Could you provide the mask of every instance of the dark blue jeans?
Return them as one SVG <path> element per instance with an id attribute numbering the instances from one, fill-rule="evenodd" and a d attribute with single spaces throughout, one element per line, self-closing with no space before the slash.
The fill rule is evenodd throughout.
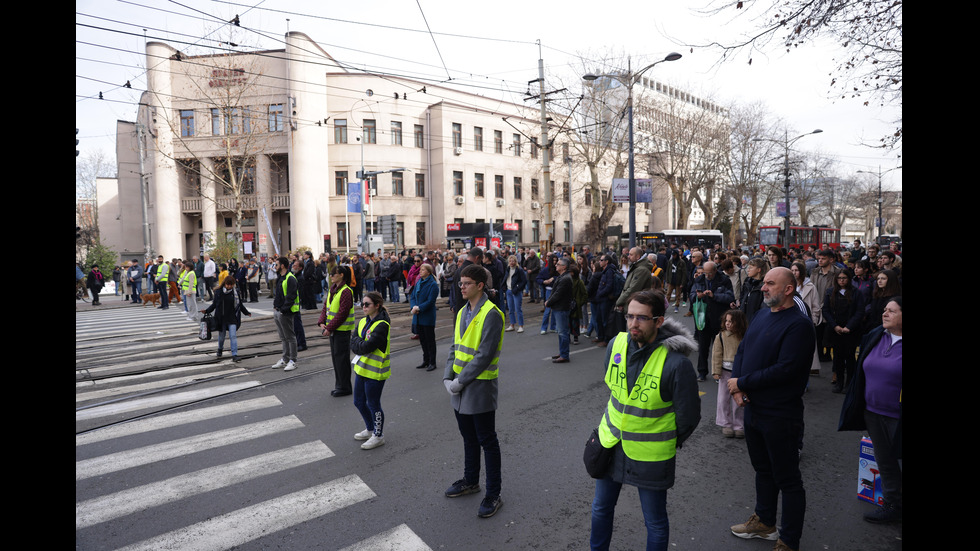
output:
<path id="1" fill-rule="evenodd" d="M 486 497 L 499 497 L 501 488 L 501 456 L 499 443 L 495 430 L 495 411 L 469 415 L 454 411 L 458 425 L 464 444 L 464 478 L 468 484 L 475 484 L 479 482 L 480 468 L 480 452 L 482 447 L 484 457 L 486 464 Z"/>
<path id="2" fill-rule="evenodd" d="M 383 436 L 384 413 L 382 409 L 380 400 L 385 381 L 381 381 L 360 376 L 359 374 L 354 374 L 353 401 L 355 406 L 364 420 L 366 429 L 373 432 L 375 436 Z"/>
<path id="3" fill-rule="evenodd" d="M 799 467 L 799 444 L 803 428 L 803 421 L 785 417 L 754 413 L 751 404 L 745 408 L 744 422 L 746 447 L 755 473 L 756 499 L 755 512 L 763 524 L 776 527 L 777 505 L 781 492 L 782 496 L 782 522 L 778 527 L 780 539 L 791 548 L 796 549 L 800 547 L 806 505 L 805 492 Z"/>
<path id="4" fill-rule="evenodd" d="M 590 546 L 593 551 L 607 551 L 610 546 L 613 527 L 614 511 L 622 486 L 610 478 L 596 479 L 596 489 L 592 509 Z M 667 490 L 651 490 L 637 487 L 647 530 L 647 551 L 664 551 L 668 550 L 669 534 L 669 524 L 666 506 Z"/>

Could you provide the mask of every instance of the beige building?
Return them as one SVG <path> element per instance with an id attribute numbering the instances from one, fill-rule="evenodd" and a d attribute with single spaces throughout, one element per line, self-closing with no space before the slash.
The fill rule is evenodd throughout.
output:
<path id="1" fill-rule="evenodd" d="M 200 254 L 208 240 L 231 234 L 240 226 L 244 241 L 243 253 L 263 256 L 309 246 L 316 255 L 328 248 L 337 251 L 356 250 L 362 222 L 361 213 L 348 213 L 347 187 L 362 169 L 370 175 L 370 204 L 365 206 L 364 223 L 369 233 L 380 234 L 380 216 L 396 214 L 398 243 L 385 243 L 386 248 L 446 247 L 447 225 L 477 222 L 517 224 L 517 244 L 535 244 L 546 239 L 546 206 L 538 105 L 514 104 L 413 79 L 348 71 L 303 33 L 287 33 L 285 49 L 218 56 L 188 56 L 158 41 L 147 44 L 147 86 L 136 121 L 117 123 L 118 176 L 115 186 L 101 186 L 99 202 L 119 211 L 102 217 L 103 241 L 127 259 L 144 250 L 144 234 L 153 255 L 188 257 Z M 570 232 L 569 190 L 567 167 L 552 161 L 555 240 L 567 243 Z M 573 216 L 576 242 L 589 216 L 589 206 L 575 204 Z M 621 209 L 612 224 L 626 224 L 626 209 Z"/>

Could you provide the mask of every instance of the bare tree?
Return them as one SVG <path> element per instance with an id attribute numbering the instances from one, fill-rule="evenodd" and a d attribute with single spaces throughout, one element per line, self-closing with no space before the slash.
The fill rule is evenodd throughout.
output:
<path id="1" fill-rule="evenodd" d="M 771 167 L 771 160 L 776 154 L 776 124 L 763 103 L 747 105 L 732 105 L 729 109 L 729 118 L 731 126 L 730 148 L 728 152 L 727 175 L 732 203 L 732 225 L 729 237 L 729 243 L 738 243 L 739 226 L 744 226 L 747 242 L 754 243 L 758 226 L 777 191 L 773 181 L 759 176 Z"/>
<path id="2" fill-rule="evenodd" d="M 819 152 L 810 152 L 793 155 L 794 151 L 789 159 L 791 190 L 792 194 L 797 200 L 801 225 L 806 226 L 813 224 L 810 219 L 811 211 L 820 211 L 825 198 L 829 197 L 832 192 L 828 191 L 835 181 L 836 160 Z"/>
<path id="3" fill-rule="evenodd" d="M 645 94 L 640 102 L 654 122 L 649 137 L 642 145 L 648 173 L 663 179 L 677 208 L 675 228 L 688 229 L 690 215 L 695 204 L 705 215 L 705 227 L 712 228 L 718 223 L 715 213 L 715 199 L 727 178 L 727 161 L 730 133 L 727 117 L 723 114 L 694 104 L 687 93 Z"/>
<path id="4" fill-rule="evenodd" d="M 576 79 L 575 83 L 565 87 L 561 76 L 554 77 L 559 84 L 554 88 L 583 89 L 583 96 L 556 100 L 552 102 L 552 109 L 563 118 L 562 131 L 567 134 L 571 155 L 577 163 L 584 165 L 587 176 L 580 193 L 589 195 L 590 213 L 583 240 L 589 243 L 595 248 L 605 244 L 608 226 L 618 208 L 618 204 L 612 201 L 611 178 L 624 177 L 628 160 L 628 143 L 626 111 L 627 97 L 627 88 L 613 79 L 598 79 L 584 86 L 580 84 L 582 75 L 589 73 L 598 74 L 616 74 L 624 64 L 621 56 L 605 54 L 596 61 L 584 55 L 580 57 L 580 65 L 573 69 L 577 74 L 563 80 Z M 561 155 L 553 153 L 552 159 L 561 161 Z"/>
<path id="5" fill-rule="evenodd" d="M 749 19 L 748 28 L 739 39 L 727 44 L 712 43 L 697 46 L 721 47 L 723 59 L 735 56 L 738 52 L 747 51 L 747 63 L 752 64 L 753 54 L 778 47 L 790 52 L 802 45 L 828 37 L 841 47 L 841 54 L 834 60 L 837 66 L 830 76 L 829 87 L 842 97 L 865 97 L 865 105 L 902 105 L 902 0 L 712 0 L 702 11 L 710 15 L 728 17 L 730 26 L 737 19 Z M 902 121 L 899 117 L 894 133 L 881 137 L 876 146 L 895 149 L 900 148 L 902 141 Z"/>
<path id="6" fill-rule="evenodd" d="M 76 225 L 80 228 L 79 232 L 80 236 L 76 241 L 76 257 L 84 256 L 84 251 L 99 242 L 99 234 L 96 186 L 96 179 L 102 177 L 114 177 L 116 172 L 115 159 L 100 149 L 87 153 L 76 160 Z"/>
<path id="7" fill-rule="evenodd" d="M 282 93 L 272 78 L 264 77 L 264 57 L 256 54 L 226 54 L 191 56 L 178 53 L 175 57 L 175 66 L 179 76 L 175 78 L 174 97 L 169 98 L 175 109 L 164 115 L 174 141 L 173 153 L 160 151 L 176 164 L 183 196 L 197 197 L 214 205 L 217 212 L 230 212 L 235 220 L 232 236 L 239 251 L 242 243 L 242 223 L 245 213 L 256 210 L 256 160 L 259 154 L 271 152 L 273 134 L 285 120 L 283 112 L 273 113 L 268 106 L 281 101 Z M 202 119 L 210 124 L 199 124 Z"/>

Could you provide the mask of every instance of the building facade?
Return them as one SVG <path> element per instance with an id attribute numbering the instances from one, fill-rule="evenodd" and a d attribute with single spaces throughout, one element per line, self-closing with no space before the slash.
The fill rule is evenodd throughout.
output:
<path id="1" fill-rule="evenodd" d="M 165 43 L 147 44 L 148 87 L 135 122 L 120 121 L 117 128 L 118 188 L 102 190 L 119 209 L 118 218 L 102 228 L 104 240 L 129 259 L 134 251 L 144 251 L 144 234 L 151 254 L 172 257 L 193 257 L 240 229 L 244 243 L 240 253 L 264 256 L 308 246 L 313 252 L 357 250 L 362 225 L 369 234 L 380 234 L 380 216 L 396 214 L 397 243 L 385 243 L 385 248 L 446 247 L 447 229 L 459 223 L 491 223 L 517 229 L 515 244 L 536 245 L 547 240 L 568 243 L 574 228 L 587 222 L 589 206 L 576 207 L 568 176 L 555 176 L 566 167 L 552 162 L 552 222 L 548 222 L 541 149 L 538 145 L 540 117 L 539 109 L 406 78 L 349 71 L 303 33 L 289 32 L 285 49 L 227 55 L 187 56 Z M 357 190 L 358 174 L 364 171 L 369 189 L 362 212 L 348 212 L 348 191 Z M 613 223 L 625 224 L 625 208 Z M 553 240 L 545 233 L 554 224 Z"/>

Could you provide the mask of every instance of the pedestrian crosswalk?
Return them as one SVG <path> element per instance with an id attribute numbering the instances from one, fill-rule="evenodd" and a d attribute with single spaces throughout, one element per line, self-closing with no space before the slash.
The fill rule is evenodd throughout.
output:
<path id="1" fill-rule="evenodd" d="M 110 338 L 121 338 L 149 333 L 161 336 L 178 334 L 188 336 L 196 336 L 198 321 L 188 321 L 188 312 L 184 312 L 184 304 L 172 304 L 166 311 L 153 306 L 127 305 L 122 307 L 97 309 L 76 312 L 76 342 L 85 342 Z M 254 320 L 273 315 L 272 301 L 246 305 Z M 210 303 L 198 302 L 198 309 L 207 308 Z"/>
<path id="2" fill-rule="evenodd" d="M 99 541 L 99 548 L 133 550 L 217 550 L 237 548 L 260 538 L 281 537 L 281 548 L 301 548 L 289 542 L 300 524 L 336 513 L 379 496 L 356 473 L 320 475 L 331 471 L 324 462 L 338 459 L 324 441 L 303 439 L 305 424 L 295 415 L 282 414 L 283 403 L 273 395 L 175 411 L 76 435 L 76 548 L 86 548 L 85 541 Z M 345 549 L 432 551 L 408 526 L 379 523 L 378 532 Z M 272 488 L 231 511 L 210 507 L 224 502 L 223 496 L 242 488 Z M 279 496 L 275 477 L 285 477 L 293 483 L 296 470 L 306 467 L 310 484 Z M 153 533 L 127 537 L 126 528 L 153 510 Z M 119 413 L 99 407 L 76 411 L 87 419 Z M 169 510 L 193 513 L 191 519 L 185 514 L 155 514 Z M 131 410 L 138 411 L 146 398 L 135 400 Z M 183 525 L 168 525 L 169 518 L 182 518 Z M 219 456 L 233 459 L 214 466 L 214 458 Z M 203 502 L 209 505 L 201 509 L 183 504 Z M 142 531 L 149 523 L 136 523 Z"/>

